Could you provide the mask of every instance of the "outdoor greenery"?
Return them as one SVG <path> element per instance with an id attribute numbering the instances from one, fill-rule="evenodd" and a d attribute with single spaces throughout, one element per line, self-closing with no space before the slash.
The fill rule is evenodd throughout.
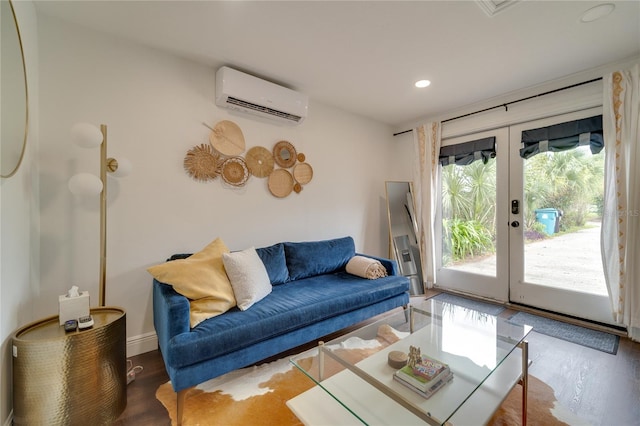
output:
<path id="1" fill-rule="evenodd" d="M 568 151 L 553 153 L 541 153 L 525 161 L 524 180 L 525 189 L 524 210 L 524 227 L 525 237 L 530 240 L 547 237 L 544 225 L 536 221 L 536 209 L 551 208 L 559 211 L 559 231 L 563 232 L 584 227 L 588 219 L 602 212 L 604 151 L 596 155 L 591 154 L 587 146 Z M 486 165 L 480 160 L 466 166 L 449 165 L 442 168 L 443 255 L 445 264 L 463 260 L 469 257 L 495 253 L 496 207 L 495 199 L 496 181 L 496 160 L 492 159 Z"/>
<path id="2" fill-rule="evenodd" d="M 555 208 L 561 212 L 560 231 L 584 227 L 590 213 L 602 211 L 603 189 L 604 151 L 596 155 L 591 154 L 588 146 L 563 152 L 539 154 L 525 161 L 525 222 L 526 228 L 531 228 L 535 222 L 535 210 L 541 208 Z"/>

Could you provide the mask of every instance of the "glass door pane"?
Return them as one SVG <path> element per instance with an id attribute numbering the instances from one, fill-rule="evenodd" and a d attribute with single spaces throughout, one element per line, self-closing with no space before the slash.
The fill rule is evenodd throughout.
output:
<path id="1" fill-rule="evenodd" d="M 436 282 L 438 286 L 504 301 L 508 301 L 508 230 L 505 225 L 507 218 L 506 206 L 508 193 L 508 157 L 507 153 L 508 129 L 504 128 L 443 141 L 443 146 L 456 145 L 488 137 L 496 137 L 496 157 L 488 159 L 486 163 L 481 160 L 477 160 L 470 164 L 441 166 L 440 181 L 441 196 L 437 221 L 436 237 L 437 271 Z"/>
<path id="2" fill-rule="evenodd" d="M 496 247 L 496 159 L 489 159 L 486 164 L 481 161 L 476 161 L 470 165 L 462 166 L 454 164 L 442 167 L 442 226 L 443 230 L 442 249 L 442 266 L 450 269 L 471 272 L 496 277 L 496 269 L 495 255 Z"/>
<path id="3" fill-rule="evenodd" d="M 604 181 L 604 150 L 594 156 L 587 145 L 564 152 L 549 152 L 536 155 L 524 162 L 524 196 L 525 202 L 524 239 L 525 282 L 600 295 L 607 295 L 600 249 L 600 235 Z"/>

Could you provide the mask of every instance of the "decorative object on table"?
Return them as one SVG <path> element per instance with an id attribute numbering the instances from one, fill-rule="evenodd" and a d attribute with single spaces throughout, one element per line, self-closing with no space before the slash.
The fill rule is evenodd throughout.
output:
<path id="1" fill-rule="evenodd" d="M 215 179 L 220 173 L 220 155 L 215 151 L 211 145 L 207 144 L 201 144 L 194 147 L 188 151 L 184 159 L 184 167 L 187 174 L 196 180 L 204 182 Z"/>
<path id="2" fill-rule="evenodd" d="M 90 307 L 90 299 L 88 291 L 78 292 L 78 286 L 72 286 L 66 295 L 59 295 L 59 325 L 64 325 L 69 320 L 78 320 L 78 318 L 89 315 Z"/>
<path id="3" fill-rule="evenodd" d="M 243 186 L 247 181 L 249 177 L 249 170 L 245 161 L 242 157 L 230 157 L 223 161 L 221 172 L 221 176 L 225 183 L 237 187 Z"/>
<path id="4" fill-rule="evenodd" d="M 275 197 L 282 198 L 286 197 L 292 192 L 294 184 L 294 180 L 292 175 L 287 170 L 283 169 L 275 169 L 270 175 L 268 181 L 268 187 L 270 191 Z"/>
<path id="5" fill-rule="evenodd" d="M 420 362 L 421 358 L 421 351 L 419 347 L 410 346 L 408 357 L 407 365 L 413 368 L 416 364 Z"/>
<path id="6" fill-rule="evenodd" d="M 83 196 L 100 194 L 100 262 L 99 285 L 99 306 L 105 306 L 106 288 L 106 262 L 107 254 L 106 250 L 107 232 L 106 228 L 107 220 L 107 172 L 116 177 L 123 177 L 129 174 L 132 167 L 129 160 L 121 158 L 119 161 L 113 158 L 107 158 L 107 126 L 102 124 L 99 129 L 89 123 L 80 123 L 73 126 L 71 130 L 71 140 L 80 146 L 88 148 L 100 146 L 100 177 L 87 173 L 80 173 L 73 176 L 68 183 L 68 187 L 74 195 Z"/>
<path id="7" fill-rule="evenodd" d="M 273 149 L 273 156 L 275 161 L 280 167 L 285 168 L 290 168 L 296 163 L 297 157 L 296 149 L 294 147 L 290 142 L 282 140 L 276 143 Z"/>
<path id="8" fill-rule="evenodd" d="M 259 146 L 255 146 L 246 152 L 245 158 L 247 165 L 251 174 L 259 178 L 264 178 L 269 176 L 274 169 L 274 159 L 272 153 L 266 148 Z"/>
<path id="9" fill-rule="evenodd" d="M 406 352 L 396 351 L 391 351 L 388 355 L 388 363 L 392 368 L 396 369 L 400 369 L 406 366 L 408 358 Z"/>
<path id="10" fill-rule="evenodd" d="M 393 378 L 397 381 L 426 398 L 428 398 L 438 390 L 452 380 L 453 374 L 448 365 L 426 355 L 422 355 L 419 347 L 410 346 L 410 349 L 406 365 L 395 372 Z"/>
<path id="11" fill-rule="evenodd" d="M 220 153 L 227 156 L 236 156 L 242 154 L 245 150 L 245 141 L 243 133 L 239 126 L 233 122 L 228 120 L 224 120 L 217 123 L 212 130 L 209 139 L 212 146 Z"/>

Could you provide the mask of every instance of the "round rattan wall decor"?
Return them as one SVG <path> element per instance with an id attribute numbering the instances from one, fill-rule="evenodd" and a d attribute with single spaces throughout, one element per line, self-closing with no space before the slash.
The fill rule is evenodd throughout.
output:
<path id="1" fill-rule="evenodd" d="M 217 123 L 214 127 L 209 138 L 210 144 L 219 152 L 228 156 L 237 156 L 244 152 L 245 148 L 245 140 L 241 128 L 235 123 L 228 120 L 224 120 Z"/>
<path id="2" fill-rule="evenodd" d="M 189 176 L 198 181 L 204 182 L 215 179 L 220 173 L 220 160 L 219 156 L 209 144 L 201 144 L 190 149 L 185 156 L 183 164 L 185 170 Z"/>
<path id="3" fill-rule="evenodd" d="M 274 168 L 274 161 L 272 153 L 264 147 L 257 146 L 248 150 L 245 156 L 245 159 L 248 167 L 251 174 L 259 178 L 264 178 L 270 175 Z"/>
<path id="4" fill-rule="evenodd" d="M 275 197 L 282 198 L 286 197 L 292 192 L 294 184 L 293 176 L 287 170 L 283 169 L 275 169 L 270 175 L 268 181 L 268 187 L 270 191 Z"/>
<path id="5" fill-rule="evenodd" d="M 227 184 L 238 187 L 243 186 L 247 181 L 249 177 L 249 171 L 247 165 L 242 157 L 229 157 L 223 163 L 221 169 L 221 174 L 222 178 Z"/>
<path id="6" fill-rule="evenodd" d="M 275 144 L 273 151 L 273 156 L 275 161 L 280 167 L 285 168 L 290 168 L 296 163 L 297 157 L 296 149 L 290 142 L 286 141 L 280 141 Z"/>
<path id="7" fill-rule="evenodd" d="M 293 175 L 296 182 L 302 185 L 309 183 L 312 179 L 313 175 L 313 170 L 310 164 L 306 163 L 297 163 L 293 170 Z"/>

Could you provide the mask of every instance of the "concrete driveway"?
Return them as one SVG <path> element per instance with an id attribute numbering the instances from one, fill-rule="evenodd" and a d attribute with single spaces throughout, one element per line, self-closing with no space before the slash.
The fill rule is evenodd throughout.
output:
<path id="1" fill-rule="evenodd" d="M 525 282 L 540 284 L 590 293 L 603 295 L 607 295 L 600 251 L 600 222 L 589 222 L 589 227 L 576 232 L 560 235 L 543 240 L 531 242 L 525 245 Z M 491 275 L 495 274 L 496 261 L 495 256 L 490 256 L 480 260 L 456 265 L 448 268 L 470 272 Z"/>

